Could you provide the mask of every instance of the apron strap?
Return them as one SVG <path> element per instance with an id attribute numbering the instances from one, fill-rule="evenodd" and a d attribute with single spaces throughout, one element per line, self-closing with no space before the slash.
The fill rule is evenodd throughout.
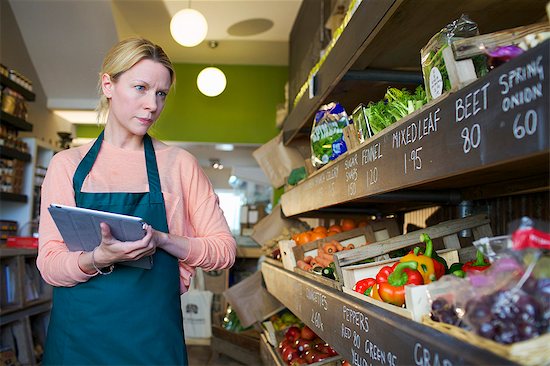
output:
<path id="1" fill-rule="evenodd" d="M 102 131 L 98 137 L 95 142 L 82 160 L 77 168 L 73 177 L 73 187 L 74 191 L 77 196 L 81 193 L 82 186 L 84 181 L 86 177 L 89 173 L 96 159 L 103 141 L 104 135 L 104 131 Z"/>
<path id="2" fill-rule="evenodd" d="M 146 163 L 148 180 L 149 184 L 150 200 L 151 203 L 164 203 L 161 187 L 155 151 L 152 142 L 152 140 L 148 134 L 144 134 L 144 147 Z"/>
<path id="3" fill-rule="evenodd" d="M 150 195 L 149 195 L 151 203 L 164 203 L 163 199 L 155 152 L 150 136 L 147 134 L 144 135 L 144 149 L 149 187 Z M 73 177 L 73 188 L 76 196 L 80 195 L 83 183 L 90 171 L 99 153 L 104 137 L 104 131 L 102 131 L 90 149 L 84 157 L 77 168 Z"/>

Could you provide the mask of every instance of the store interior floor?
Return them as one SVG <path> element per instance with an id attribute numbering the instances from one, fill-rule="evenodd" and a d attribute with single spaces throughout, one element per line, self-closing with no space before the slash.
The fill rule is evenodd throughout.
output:
<path id="1" fill-rule="evenodd" d="M 223 354 L 217 356 L 212 354 L 210 346 L 187 345 L 188 360 L 189 366 L 240 366 L 245 365 Z M 249 366 L 257 366 L 255 365 L 246 365 Z"/>

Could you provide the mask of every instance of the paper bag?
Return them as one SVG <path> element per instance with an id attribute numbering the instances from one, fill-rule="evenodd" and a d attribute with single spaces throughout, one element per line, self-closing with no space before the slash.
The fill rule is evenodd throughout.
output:
<path id="1" fill-rule="evenodd" d="M 263 284 L 263 280 L 260 270 L 252 275 L 241 281 L 224 292 L 225 297 L 238 316 L 241 324 L 245 328 L 257 322 L 262 321 L 284 308 L 284 307 L 276 298 L 269 294 Z"/>

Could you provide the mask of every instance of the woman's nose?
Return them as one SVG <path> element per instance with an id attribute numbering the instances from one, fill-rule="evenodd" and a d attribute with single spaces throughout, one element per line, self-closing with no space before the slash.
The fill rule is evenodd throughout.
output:
<path id="1" fill-rule="evenodd" d="M 145 108 L 153 112 L 156 111 L 157 107 L 157 102 L 156 93 L 148 93 L 146 97 L 145 98 Z"/>

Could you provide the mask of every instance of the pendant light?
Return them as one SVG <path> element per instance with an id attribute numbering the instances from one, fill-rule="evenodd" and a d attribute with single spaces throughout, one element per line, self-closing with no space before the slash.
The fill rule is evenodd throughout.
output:
<path id="1" fill-rule="evenodd" d="M 205 95 L 210 97 L 214 97 L 220 95 L 225 89 L 227 82 L 225 75 L 219 68 L 213 67 L 207 67 L 200 72 L 197 77 L 197 86 L 201 93 Z"/>
<path id="2" fill-rule="evenodd" d="M 175 41 L 181 45 L 187 47 L 193 47 L 201 43 L 206 37 L 208 29 L 208 25 L 206 19 L 199 11 L 192 9 L 189 0 L 189 7 L 179 11 L 171 18 L 170 27 L 171 34 Z"/>

